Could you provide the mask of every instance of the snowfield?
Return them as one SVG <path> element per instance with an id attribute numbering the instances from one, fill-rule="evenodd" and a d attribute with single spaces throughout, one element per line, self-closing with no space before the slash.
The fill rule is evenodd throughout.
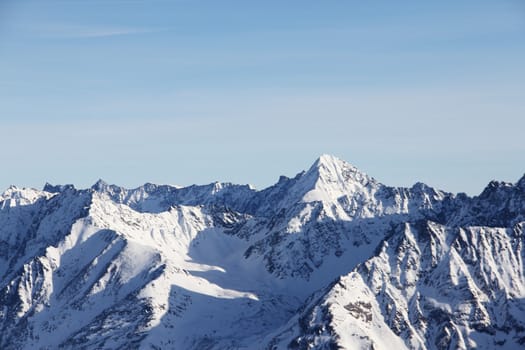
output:
<path id="1" fill-rule="evenodd" d="M 0 349 L 399 349 L 525 349 L 525 276 L 524 272 L 525 176 L 515 184 L 492 181 L 478 197 L 447 193 L 419 183 L 410 188 L 387 187 L 340 159 L 324 154 L 307 170 L 292 178 L 282 177 L 274 186 L 258 191 L 249 186 L 224 183 L 185 187 L 147 184 L 133 190 L 98 182 L 89 189 L 48 185 L 41 190 L 10 187 L 0 197 Z"/>

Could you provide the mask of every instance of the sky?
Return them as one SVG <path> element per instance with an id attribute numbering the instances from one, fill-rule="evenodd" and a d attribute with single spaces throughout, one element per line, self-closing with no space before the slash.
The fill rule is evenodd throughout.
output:
<path id="1" fill-rule="evenodd" d="M 163 184 L 190 185 L 222 181 L 253 185 L 260 190 L 276 182 L 280 175 L 292 176 L 308 167 L 322 154 L 335 154 L 387 185 L 410 186 L 418 181 L 452 192 L 480 193 L 490 180 L 516 182 L 525 172 L 525 3 L 520 0 L 373 1 L 351 1 L 109 0 L 0 0 L 0 127 L 2 147 L 0 154 L 0 192 L 10 185 L 40 188 L 47 182 L 55 184 L 72 183 L 83 189 L 100 179 L 129 188 L 148 182 Z"/>

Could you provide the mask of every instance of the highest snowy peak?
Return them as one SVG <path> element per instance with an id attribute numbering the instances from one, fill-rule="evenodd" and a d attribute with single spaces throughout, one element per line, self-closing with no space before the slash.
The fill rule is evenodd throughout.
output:
<path id="1" fill-rule="evenodd" d="M 379 183 L 374 179 L 351 164 L 332 155 L 324 154 L 317 159 L 307 172 L 313 174 L 321 180 L 332 183 L 339 182 L 343 183 L 356 182 L 364 185 L 371 183 L 378 185 Z"/>
<path id="2" fill-rule="evenodd" d="M 313 165 L 305 175 L 305 178 L 314 181 L 314 186 L 303 198 L 304 202 L 311 202 L 315 201 L 328 202 L 332 202 L 336 201 L 343 196 L 351 196 L 355 194 L 362 194 L 366 196 L 372 195 L 373 191 L 378 189 L 381 185 L 373 178 L 362 172 L 352 165 L 334 156 L 324 154 L 319 157 Z"/>

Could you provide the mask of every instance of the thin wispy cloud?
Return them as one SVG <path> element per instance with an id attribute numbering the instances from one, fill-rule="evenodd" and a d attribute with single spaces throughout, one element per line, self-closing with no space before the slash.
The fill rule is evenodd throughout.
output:
<path id="1" fill-rule="evenodd" d="M 67 38 L 74 39 L 103 38 L 121 36 L 137 35 L 142 34 L 155 33 L 165 31 L 165 29 L 159 28 L 142 28 L 124 27 L 102 26 L 92 26 L 70 25 L 58 25 L 54 24 L 52 25 L 42 25 L 38 30 L 39 35 L 48 38 Z"/>

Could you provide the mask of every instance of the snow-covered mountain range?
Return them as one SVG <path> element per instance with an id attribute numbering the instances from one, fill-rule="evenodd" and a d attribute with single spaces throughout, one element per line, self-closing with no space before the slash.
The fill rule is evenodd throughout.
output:
<path id="1" fill-rule="evenodd" d="M 0 349 L 409 349 L 525 349 L 525 276 L 524 272 L 525 176 L 515 184 L 492 181 L 478 197 L 447 193 L 419 183 L 409 188 L 388 187 L 336 157 L 323 155 L 309 169 L 292 178 L 281 177 L 276 184 L 259 192 L 249 186 L 224 183 L 185 187 L 147 184 L 132 190 L 99 181 L 89 189 L 47 185 L 41 190 L 10 187 L 0 197 Z"/>

